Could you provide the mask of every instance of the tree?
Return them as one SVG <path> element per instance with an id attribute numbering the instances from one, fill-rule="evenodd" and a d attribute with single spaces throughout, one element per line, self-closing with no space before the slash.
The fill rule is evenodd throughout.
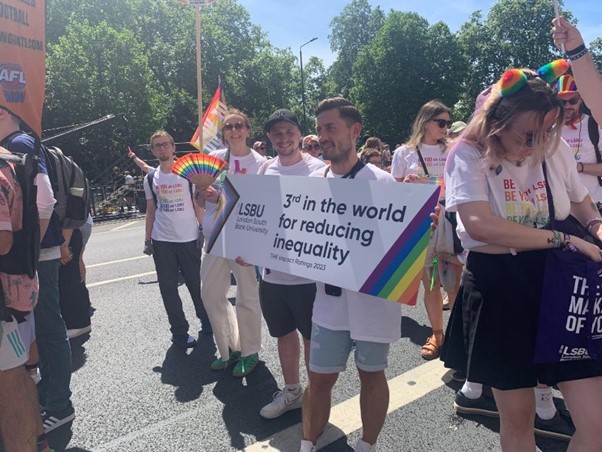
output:
<path id="1" fill-rule="evenodd" d="M 331 93 L 348 96 L 352 87 L 353 66 L 360 51 L 371 43 L 384 21 L 385 15 L 379 7 L 372 9 L 367 0 L 352 0 L 330 24 L 333 33 L 329 36 L 332 52 L 338 52 L 337 58 L 329 70 L 329 77 L 333 83 L 335 92 Z"/>
<path id="2" fill-rule="evenodd" d="M 551 22 L 554 16 L 553 0 L 499 0 L 490 10 L 484 22 L 480 11 L 474 12 L 469 21 L 462 26 L 458 36 L 460 44 L 468 61 L 468 66 L 464 72 L 463 91 L 458 109 L 465 118 L 471 115 L 474 105 L 474 101 L 479 92 L 496 81 L 506 69 L 525 67 L 535 69 L 561 56 L 555 47 L 550 34 Z M 570 20 L 571 16 L 570 12 L 562 13 Z"/>
<path id="3" fill-rule="evenodd" d="M 439 23 L 430 26 L 426 20 L 417 14 L 391 11 L 372 43 L 361 50 L 353 69 L 353 87 L 350 95 L 364 115 L 364 125 L 365 133 L 378 136 L 388 141 L 400 141 L 408 136 L 415 116 L 421 106 L 429 100 L 437 98 L 452 107 L 458 99 L 459 84 L 464 76 L 462 72 L 465 65 L 459 45 L 456 39 L 445 24 Z"/>

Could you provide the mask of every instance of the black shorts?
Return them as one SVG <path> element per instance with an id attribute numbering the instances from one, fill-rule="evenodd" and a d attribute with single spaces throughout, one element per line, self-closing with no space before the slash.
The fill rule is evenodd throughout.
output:
<path id="1" fill-rule="evenodd" d="M 461 287 L 448 326 L 442 357 L 447 367 L 466 370 L 469 381 L 485 384 L 503 390 L 533 387 L 539 382 L 550 385 L 561 382 L 593 377 L 602 375 L 602 362 L 595 361 L 567 362 L 555 364 L 534 364 L 533 360 L 546 255 L 545 251 L 520 252 L 517 256 L 507 255 L 492 255 L 473 252 L 469 253 Z"/>
<path id="2" fill-rule="evenodd" d="M 312 319 L 313 306 L 316 293 L 316 286 L 314 283 L 298 285 L 292 285 L 274 284 L 260 280 L 259 292 L 262 311 L 268 327 L 271 337 L 281 337 L 298 329 L 304 338 L 308 341 L 311 337 Z"/>

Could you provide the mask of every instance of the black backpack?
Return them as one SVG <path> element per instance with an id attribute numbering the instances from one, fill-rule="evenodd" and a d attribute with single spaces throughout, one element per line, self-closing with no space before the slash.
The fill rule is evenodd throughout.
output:
<path id="1" fill-rule="evenodd" d="M 44 148 L 46 155 L 46 159 L 51 168 L 50 177 L 51 183 L 57 203 L 55 207 L 55 211 L 57 215 L 60 227 L 66 229 L 77 229 L 86 223 L 91 207 L 91 200 L 89 183 L 80 167 L 75 163 L 71 157 L 67 156 L 57 147 Z"/>
<path id="2" fill-rule="evenodd" d="M 34 182 L 38 172 L 38 156 L 40 151 L 41 143 L 36 140 L 33 154 L 12 154 L 22 160 L 14 165 L 14 173 L 15 179 L 20 185 L 23 197 L 23 210 L 22 229 L 18 231 L 13 231 L 13 244 L 9 253 L 0 257 L 0 272 L 16 275 L 28 275 L 31 279 L 36 275 L 40 250 L 39 216 L 37 206 L 37 187 Z M 11 139 L 17 134 L 12 134 L 1 143 L 7 149 Z"/>

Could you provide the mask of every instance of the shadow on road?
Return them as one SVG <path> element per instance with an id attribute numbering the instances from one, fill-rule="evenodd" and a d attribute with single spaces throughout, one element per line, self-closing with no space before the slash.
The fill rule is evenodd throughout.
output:
<path id="1" fill-rule="evenodd" d="M 425 342 L 427 338 L 431 335 L 431 328 L 426 325 L 419 324 L 413 319 L 409 317 L 403 316 L 401 324 L 402 324 L 401 331 L 402 329 L 402 338 L 409 338 L 412 343 L 422 346 Z"/>
<path id="2" fill-rule="evenodd" d="M 198 399 L 202 392 L 203 386 L 213 383 L 217 377 L 209 368 L 211 363 L 214 359 L 215 351 L 215 346 L 210 336 L 204 336 L 200 335 L 200 340 L 198 345 L 189 353 L 181 348 L 173 344 L 168 348 L 162 365 L 154 367 L 153 371 L 161 374 L 161 382 L 175 387 L 175 393 L 176 399 L 180 402 L 187 402 Z"/>
<path id="3" fill-rule="evenodd" d="M 86 351 L 84 344 L 88 341 L 90 337 L 90 333 L 86 334 L 72 339 L 70 339 L 72 362 L 71 368 L 72 372 L 75 372 L 84 366 L 87 360 L 87 356 Z"/>
<path id="4" fill-rule="evenodd" d="M 234 366 L 229 366 L 226 370 L 218 373 L 219 377 L 213 391 L 216 398 L 222 402 L 224 406 L 222 415 L 224 423 L 229 433 L 232 449 L 241 450 L 247 446 L 243 434 L 247 434 L 258 439 L 269 437 L 279 431 L 301 421 L 300 410 L 291 411 L 276 419 L 267 421 L 260 417 L 259 412 L 263 406 L 271 401 L 274 393 L 278 388 L 276 380 L 263 361 L 260 361 L 255 370 L 245 378 L 235 378 L 231 373 Z"/>

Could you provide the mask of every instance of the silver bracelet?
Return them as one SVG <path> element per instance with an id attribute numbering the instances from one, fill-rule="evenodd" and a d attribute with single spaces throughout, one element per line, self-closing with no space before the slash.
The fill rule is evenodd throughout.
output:
<path id="1" fill-rule="evenodd" d="M 575 55 L 567 55 L 568 58 L 571 62 L 579 59 L 586 55 L 589 51 L 586 47 Z"/>

